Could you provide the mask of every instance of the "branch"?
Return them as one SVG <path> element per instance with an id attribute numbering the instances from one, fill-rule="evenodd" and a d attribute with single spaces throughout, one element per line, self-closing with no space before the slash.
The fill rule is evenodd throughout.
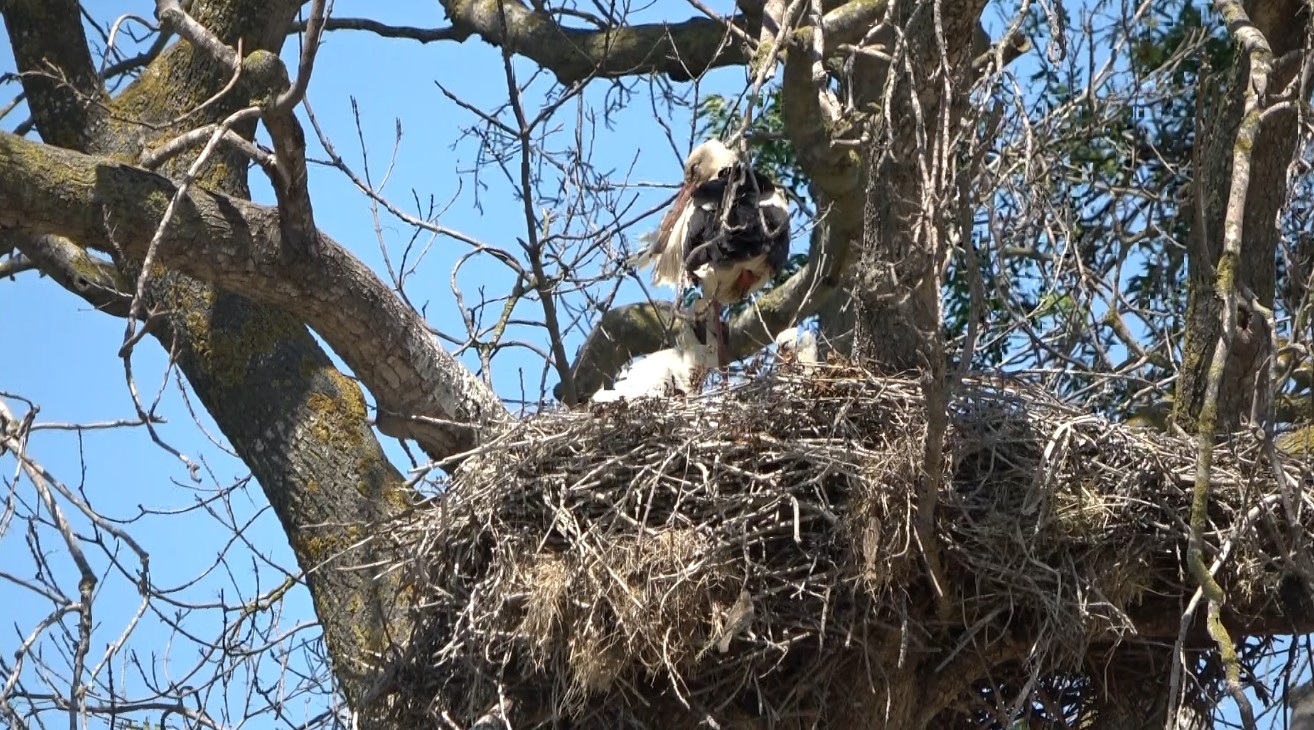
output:
<path id="1" fill-rule="evenodd" d="M 374 431 L 362 388 L 338 369 L 298 315 L 274 304 L 252 302 L 239 280 L 242 267 L 265 283 L 289 272 L 323 271 L 343 253 L 331 243 L 298 248 L 282 245 L 275 212 L 195 192 L 180 203 L 178 217 L 168 228 L 150 287 L 152 335 L 176 361 L 197 396 L 262 487 L 303 569 L 338 680 L 350 707 L 368 727 L 369 703 L 378 682 L 377 659 L 410 632 L 404 609 L 407 598 L 395 576 L 351 568 L 386 558 L 386 547 L 363 548 L 358 536 L 407 508 L 413 490 L 390 463 Z M 241 73 L 188 43 L 172 43 L 141 76 L 111 102 L 115 117 L 132 123 L 106 126 L 89 151 L 111 150 L 119 161 L 132 159 L 192 127 L 219 122 L 258 98 L 263 109 L 287 86 L 286 69 L 271 63 L 258 68 L 259 52 L 277 53 L 303 0 L 205 0 L 186 4 L 203 28 L 244 57 Z M 426 410 L 434 401 L 459 390 L 460 403 L 446 402 L 457 416 L 462 403 L 491 403 L 489 421 L 502 416 L 501 404 L 459 380 L 468 374 L 432 343 L 412 319 L 397 315 L 392 292 L 377 297 L 379 284 L 366 272 L 357 283 L 325 283 L 330 275 L 319 276 L 321 301 L 346 291 L 352 308 L 322 326 L 357 326 L 358 350 L 341 330 L 326 337 L 376 390 L 379 429 L 395 435 L 413 433 L 427 449 L 474 439 L 469 422 L 449 423 L 441 406 Z M 144 198 L 114 188 L 113 174 L 131 169 L 73 157 L 80 163 L 69 168 L 54 164 L 51 185 L 104 186 L 112 194 L 68 190 L 68 197 L 43 201 L 46 207 L 82 213 L 89 201 L 103 230 L 111 230 L 125 200 L 155 227 L 176 186 L 150 175 Z M 190 226 L 196 236 L 197 271 L 220 257 L 234 278 L 232 286 L 211 285 L 166 268 L 180 248 L 172 233 Z M 245 157 L 226 145 L 197 180 L 201 187 L 245 198 L 248 190 Z M 115 260 L 130 276 L 142 262 L 142 225 L 114 231 Z M 407 422 L 387 409 L 407 406 L 404 390 L 412 388 L 417 409 L 440 423 Z M 190 161 L 180 156 L 161 167 L 170 175 L 181 176 Z M 292 263 L 282 268 L 268 252 L 276 248 Z M 234 131 L 250 139 L 256 124 L 248 122 Z M 427 389 L 426 381 L 443 379 L 450 371 L 457 378 Z M 8 174 L 6 152 L 0 152 L 0 178 Z M 261 77 L 261 69 L 283 70 L 280 76 Z M 367 325 L 359 320 L 363 312 L 379 316 Z M 257 262 L 252 251 L 257 244 L 267 258 Z M 88 239 L 79 245 L 104 246 L 108 241 Z M 24 164 L 53 162 L 37 154 Z M 298 297 L 299 285 L 289 288 L 285 298 Z"/>
<path id="2" fill-rule="evenodd" d="M 48 143 L 70 148 L 87 149 L 107 117 L 105 103 L 108 99 L 90 55 L 77 0 L 8 0 L 2 3 L 4 21 L 34 121 Z"/>
<path id="3" fill-rule="evenodd" d="M 177 156 L 207 142 L 220 125 L 216 124 L 210 124 L 191 130 L 176 137 L 157 148 L 144 151 L 138 159 L 138 164 L 144 169 L 155 170 Z M 254 144 L 230 130 L 226 130 L 221 139 L 223 143 L 231 146 L 257 163 L 271 176 L 276 174 L 276 165 L 274 157 L 260 149 Z"/>
<path id="4" fill-rule="evenodd" d="M 843 206 L 860 213 L 862 202 L 862 158 L 853 142 L 861 133 L 861 117 L 851 114 L 846 119 L 839 117 L 835 97 L 825 86 L 815 83 L 813 77 L 813 58 L 803 50 L 810 49 L 811 27 L 795 32 L 795 46 L 786 58 L 781 83 L 781 111 L 785 129 L 800 166 L 816 186 L 832 200 L 850 201 L 855 207 Z"/>
<path id="5" fill-rule="evenodd" d="M 18 274 L 37 269 L 37 265 L 25 256 L 15 253 L 0 261 L 0 279 L 7 278 L 11 279 Z"/>
<path id="6" fill-rule="evenodd" d="M 381 37 L 413 40 L 423 44 L 441 41 L 462 41 L 469 37 L 469 32 L 462 33 L 451 27 L 443 28 L 425 28 L 389 25 L 378 21 L 366 18 L 330 18 L 325 21 L 323 31 L 354 30 L 370 32 Z M 288 33 L 292 34 L 305 31 L 309 23 L 298 21 L 290 27 Z"/>
<path id="7" fill-rule="evenodd" d="M 313 0 L 309 19 L 306 23 L 306 31 L 296 80 L 291 88 L 280 94 L 274 106 L 278 112 L 290 112 L 303 98 L 312 74 L 314 63 L 319 47 L 326 17 L 326 0 Z"/>
<path id="8" fill-rule="evenodd" d="M 1255 730 L 1254 712 L 1241 686 L 1240 664 L 1233 639 L 1220 618 L 1226 595 L 1205 564 L 1203 552 L 1203 536 L 1208 518 L 1211 472 L 1219 412 L 1219 393 L 1237 327 L 1238 304 L 1236 270 L 1241 252 L 1241 241 L 1254 143 L 1260 129 L 1261 110 L 1264 104 L 1272 55 L 1265 39 L 1250 23 L 1240 3 L 1221 0 L 1218 5 L 1234 34 L 1243 41 L 1250 57 L 1250 85 L 1244 92 L 1244 108 L 1234 144 L 1230 187 L 1224 221 L 1222 254 L 1216 268 L 1215 294 L 1222 299 L 1220 331 L 1208 371 L 1204 401 L 1198 417 L 1198 452 L 1191 510 L 1187 560 L 1190 571 L 1207 603 L 1207 623 L 1210 636 L 1215 640 L 1225 672 L 1226 687 L 1237 704 L 1245 730 Z"/>
<path id="9" fill-rule="evenodd" d="M 563 85 L 594 77 L 609 78 L 660 73 L 676 81 L 688 81 L 714 68 L 748 63 L 754 50 L 742 42 L 731 42 L 730 38 L 753 38 L 761 21 L 741 15 L 729 19 L 693 18 L 677 23 L 644 24 L 594 30 L 563 27 L 556 19 L 514 0 L 443 0 L 442 4 L 453 27 L 425 32 L 414 29 L 393 29 L 368 21 L 343 20 L 350 27 L 379 31 L 392 30 L 397 37 L 421 37 L 427 40 L 465 40 L 474 34 L 493 45 L 524 56 L 553 72 Z M 885 12 L 886 0 L 853 0 L 827 13 L 823 21 L 826 54 L 835 53 L 841 45 L 858 41 Z M 811 27 L 794 32 L 810 34 Z"/>
<path id="10" fill-rule="evenodd" d="M 748 60 L 747 48 L 726 42 L 728 31 L 725 22 L 704 18 L 694 18 L 675 24 L 647 24 L 601 30 L 586 30 L 563 27 L 550 16 L 530 9 L 516 0 L 443 0 L 442 4 L 452 24 L 451 35 L 462 42 L 472 35 L 479 35 L 484 41 L 530 59 L 553 72 L 562 84 L 571 84 L 591 77 L 612 78 L 653 73 L 665 75 L 677 81 L 688 81 L 713 68 L 742 64 Z M 744 18 L 737 17 L 729 21 L 742 30 L 746 30 Z M 505 30 L 501 19 L 505 12 Z"/>
<path id="11" fill-rule="evenodd" d="M 156 0 L 156 14 L 164 27 L 174 31 L 198 48 L 203 50 L 227 69 L 235 70 L 240 60 L 238 53 L 202 24 L 188 14 L 177 0 Z"/>
<path id="12" fill-rule="evenodd" d="M 128 317 L 131 303 L 131 283 L 124 278 L 112 262 L 92 256 L 81 247 L 66 239 L 53 236 L 31 237 L 2 232 L 0 238 L 14 245 L 32 265 L 64 288 L 80 296 L 97 309 L 117 317 Z"/>
<path id="13" fill-rule="evenodd" d="M 389 288 L 347 250 L 320 233 L 315 248 L 285 256 L 278 210 L 195 189 L 182 201 L 160 243 L 156 259 L 166 267 L 286 310 L 311 325 L 368 386 L 379 404 L 378 427 L 394 437 L 415 439 L 433 458 L 444 458 L 473 448 L 485 430 L 501 424 L 508 416 L 498 398 L 435 342 L 420 317 L 397 300 Z M 0 132 L 0 227 L 32 235 L 59 234 L 98 250 L 113 251 L 119 246 L 128 257 L 142 258 L 176 188 L 167 178 L 126 165 L 38 144 Z"/>
<path id="14" fill-rule="evenodd" d="M 654 301 L 631 304 L 612 308 L 606 311 L 581 348 L 572 369 L 576 391 L 584 401 L 600 388 L 613 386 L 616 374 L 633 357 L 654 352 L 666 346 L 667 333 L 671 330 L 674 318 L 674 304 Z M 554 389 L 554 397 L 564 402 L 565 394 L 559 383 Z"/>

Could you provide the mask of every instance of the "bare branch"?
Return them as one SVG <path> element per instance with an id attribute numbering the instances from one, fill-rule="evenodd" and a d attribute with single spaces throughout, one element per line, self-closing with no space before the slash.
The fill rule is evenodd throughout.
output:
<path id="1" fill-rule="evenodd" d="M 728 30 L 722 21 L 694 17 L 681 23 L 639 25 L 595 31 L 563 27 L 554 19 L 515 0 L 445 0 L 442 4 L 453 24 L 452 31 L 458 41 L 477 34 L 485 41 L 531 59 L 553 72 L 561 83 L 569 84 L 591 77 L 608 78 L 655 73 L 663 74 L 675 80 L 690 80 L 712 68 L 743 63 L 747 58 L 746 48 L 723 42 Z M 743 30 L 747 30 L 741 17 L 730 21 Z M 504 11 L 506 18 L 505 31 L 501 17 Z"/>
<path id="2" fill-rule="evenodd" d="M 374 393 L 379 405 L 379 427 L 394 437 L 416 439 L 432 456 L 443 457 L 469 449 L 486 429 L 506 418 L 505 409 L 491 392 L 434 342 L 421 318 L 402 304 L 366 266 L 326 236 L 319 235 L 315 250 L 284 257 L 284 241 L 277 210 L 195 189 L 187 195 L 161 241 L 158 253 L 161 264 L 260 301 L 285 307 L 315 328 Z M 43 146 L 6 133 L 0 136 L 0 226 L 35 235 L 60 234 L 101 250 L 113 251 L 116 243 L 130 256 L 143 256 L 177 186 L 158 175 L 110 161 Z M 59 175 L 48 174 L 53 167 L 63 170 Z"/>
<path id="3" fill-rule="evenodd" d="M 367 18 L 340 18 L 332 17 L 326 19 L 323 25 L 323 31 L 354 30 L 369 32 L 384 38 L 393 38 L 413 40 L 423 44 L 442 41 L 462 41 L 469 37 L 469 33 L 459 33 L 453 28 L 425 28 L 391 25 Z M 289 34 L 303 32 L 308 28 L 308 22 L 296 22 L 289 29 Z"/>
<path id="4" fill-rule="evenodd" d="M 313 0 L 309 19 L 306 24 L 306 32 L 296 80 L 291 88 L 279 95 L 274 105 L 274 109 L 279 112 L 290 112 L 303 98 L 313 71 L 314 62 L 318 52 L 327 12 L 326 7 L 326 0 Z"/>
<path id="5" fill-rule="evenodd" d="M 199 127 L 176 137 L 155 149 L 144 151 L 139 159 L 140 166 L 149 170 L 157 169 L 175 157 L 207 142 L 221 125 L 217 123 Z M 272 176 L 277 168 L 275 158 L 230 130 L 224 130 L 220 141 L 240 151 L 258 164 Z"/>

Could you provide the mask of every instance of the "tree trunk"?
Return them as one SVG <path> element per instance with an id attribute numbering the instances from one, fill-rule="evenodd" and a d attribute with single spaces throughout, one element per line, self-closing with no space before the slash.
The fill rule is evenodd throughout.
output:
<path id="1" fill-rule="evenodd" d="M 957 195 L 957 162 L 962 156 L 959 134 L 971 84 L 971 54 L 984 1 L 940 5 L 939 17 L 920 3 L 899 3 L 885 22 L 902 29 L 904 42 L 892 41 L 895 73 L 885 81 L 888 116 L 872 115 L 879 121 L 871 131 L 872 147 L 868 159 L 864 231 L 853 277 L 853 348 L 855 357 L 889 373 L 920 372 L 927 411 L 923 473 L 918 488 L 916 533 L 927 567 L 930 585 L 943 614 L 951 609 L 951 589 L 941 565 L 934 520 L 943 471 L 943 445 L 948 423 L 945 349 L 941 310 L 941 283 L 951 227 L 961 219 L 960 206 L 971 204 Z M 837 320 L 847 325 L 842 303 Z"/>
<path id="2" fill-rule="evenodd" d="M 161 313 L 150 333 L 172 354 L 192 388 L 262 487 L 283 526 L 307 580 L 334 667 L 348 699 L 357 710 L 373 689 L 377 658 L 406 633 L 395 578 L 375 578 L 372 570 L 338 570 L 341 565 L 387 560 L 375 543 L 367 555 L 359 547 L 371 524 L 400 512 L 408 503 L 404 480 L 387 459 L 371 428 L 361 387 L 336 369 L 302 322 L 281 310 L 170 272 L 151 272 L 144 309 Z M 182 41 L 163 52 L 131 86 L 110 103 L 111 115 L 91 101 L 102 101 L 75 3 L 61 10 L 42 0 L 10 0 L 0 4 L 21 71 L 33 71 L 49 61 L 86 86 L 77 89 L 45 82 L 39 73 L 22 77 L 39 131 L 47 143 L 135 162 L 140 152 L 191 128 L 218 121 L 249 103 L 251 89 L 241 86 L 178 125 L 171 123 L 212 97 L 229 82 L 229 74 L 203 52 Z M 190 13 L 231 47 L 279 52 L 300 1 L 197 0 Z M 205 188 L 248 198 L 245 158 L 221 148 L 196 179 Z M 195 158 L 195 152 L 172 160 L 163 171 L 178 179 Z M 126 280 L 135 282 L 141 261 L 117 260 Z M 236 129 L 247 138 L 254 133 L 254 122 Z"/>
<path id="3" fill-rule="evenodd" d="M 1213 286 L 1223 247 L 1224 221 L 1232 175 L 1232 162 L 1251 69 L 1248 54 L 1239 49 L 1233 67 L 1201 87 L 1208 128 L 1196 131 L 1202 147 L 1195 189 L 1204 200 L 1196 200 L 1188 253 L 1188 308 L 1181 371 L 1174 408 L 1176 424 L 1193 433 L 1202 406 L 1215 346 L 1220 336 L 1222 299 Z M 1239 293 L 1251 292 L 1262 308 L 1274 307 L 1277 245 L 1281 236 L 1275 220 L 1288 199 L 1287 171 L 1298 142 L 1297 111 L 1290 107 L 1265 115 L 1252 149 L 1251 177 L 1247 190 L 1240 255 L 1236 263 L 1235 279 Z M 1236 331 L 1222 377 L 1218 406 L 1218 431 L 1234 431 L 1251 412 L 1258 374 L 1267 368 L 1270 353 L 1268 329 L 1260 312 L 1252 310 L 1242 295 Z M 1264 34 L 1276 60 L 1301 49 L 1309 26 L 1310 14 L 1301 0 L 1252 0 L 1245 4 L 1253 25 Z M 1280 94 L 1303 65 L 1289 59 L 1276 64 L 1268 85 L 1270 97 Z"/>

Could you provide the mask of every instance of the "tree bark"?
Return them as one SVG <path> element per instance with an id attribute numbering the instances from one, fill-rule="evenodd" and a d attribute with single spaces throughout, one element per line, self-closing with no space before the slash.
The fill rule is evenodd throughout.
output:
<path id="1" fill-rule="evenodd" d="M 190 385 L 265 491 L 303 568 L 334 666 L 349 701 L 358 709 L 373 692 L 380 660 L 406 632 L 403 597 L 393 577 L 375 577 L 372 570 L 339 570 L 342 565 L 387 559 L 380 545 L 360 548 L 369 526 L 403 511 L 410 497 L 401 474 L 389 463 L 371 429 L 361 388 L 333 366 L 298 316 L 276 305 L 289 305 L 288 295 L 270 305 L 163 268 L 150 271 L 146 304 L 160 316 L 151 334 L 173 354 Z M 44 3 L 15 0 L 2 5 L 22 72 L 55 71 L 80 83 L 76 92 L 33 75 L 23 77 L 38 130 L 47 142 L 78 151 L 110 155 L 119 162 L 59 152 L 6 135 L 0 159 L 5 180 L 0 224 L 31 259 L 57 251 L 26 234 L 67 234 L 80 244 L 113 251 L 125 282 L 135 282 L 146 245 L 174 188 L 167 180 L 123 165 L 182 131 L 218 121 L 247 104 L 255 90 L 243 85 L 195 112 L 228 83 L 231 72 L 185 41 L 168 48 L 99 116 L 96 105 L 70 106 L 84 98 L 105 99 L 99 84 L 85 87 L 90 60 L 76 10 L 64 15 Z M 162 261 L 241 291 L 267 295 L 281 288 L 270 271 L 317 273 L 322 290 L 314 307 L 330 310 L 344 291 L 333 287 L 333 278 L 351 274 L 340 266 L 350 257 L 328 241 L 317 257 L 281 257 L 275 213 L 247 204 L 246 160 L 240 154 L 221 148 L 198 176 L 198 185 L 235 196 L 230 198 L 194 189 L 161 249 Z M 374 357 L 385 366 L 374 379 L 381 404 L 389 387 L 414 389 L 412 398 L 457 397 L 469 410 L 455 414 L 397 404 L 398 416 L 437 416 L 442 423 L 422 429 L 435 456 L 446 456 L 476 443 L 479 424 L 498 420 L 501 406 L 428 338 L 426 356 L 422 322 L 376 288 L 371 297 L 355 291 L 355 301 L 389 318 L 403 340 L 364 338 L 360 348 L 377 345 Z M 246 53 L 280 50 L 300 0 L 197 0 L 191 14 L 223 42 Z M 162 171 L 178 177 L 195 153 L 172 159 Z M 23 185 L 47 186 L 48 199 L 21 198 Z M 355 365 L 366 371 L 370 353 L 359 352 Z M 248 139 L 254 131 L 253 121 L 236 129 Z M 104 213 L 113 213 L 118 229 L 107 229 Z M 269 285 L 251 287 L 242 272 Z M 398 432 L 413 433 L 402 419 Z M 127 190 L 143 196 L 125 200 Z"/>
<path id="2" fill-rule="evenodd" d="M 925 444 L 917 496 L 916 537 L 925 560 L 930 587 L 942 616 L 952 609 L 953 590 L 942 567 L 935 517 L 944 470 L 944 440 L 948 426 L 947 368 L 941 309 L 941 284 L 951 228 L 961 220 L 960 209 L 972 201 L 958 199 L 958 160 L 964 157 L 959 135 L 971 85 L 971 55 L 983 2 L 945 3 L 932 13 L 930 4 L 900 3 L 885 23 L 900 30 L 894 36 L 890 79 L 881 78 L 887 115 L 872 115 L 864 207 L 866 222 L 851 281 L 853 289 L 853 354 L 860 360 L 889 373 L 919 372 L 927 413 Z"/>
<path id="3" fill-rule="evenodd" d="M 1216 343 L 1220 335 L 1222 299 L 1214 289 L 1215 272 L 1220 263 L 1227 198 L 1232 177 L 1232 159 L 1244 105 L 1243 92 L 1249 82 L 1251 69 L 1248 54 L 1239 51 L 1233 66 L 1202 87 L 1199 93 L 1207 95 L 1207 129 L 1197 131 L 1204 143 L 1196 185 L 1195 216 L 1188 247 L 1188 304 L 1181 370 L 1174 406 L 1175 423 L 1193 433 L 1202 406 Z M 1288 199 L 1287 171 L 1295 153 L 1299 135 L 1297 111 L 1292 106 L 1265 115 L 1252 148 L 1251 178 L 1247 190 L 1240 255 L 1236 263 L 1235 280 L 1239 290 L 1252 292 L 1259 305 L 1272 309 L 1275 295 L 1277 245 L 1280 238 L 1276 217 Z M 1222 432 L 1234 431 L 1250 413 L 1256 390 L 1256 376 L 1267 367 L 1270 355 L 1269 332 L 1260 313 L 1247 306 L 1243 296 L 1234 337 L 1220 386 L 1217 427 Z M 1254 26 L 1267 38 L 1277 62 L 1268 83 L 1270 97 L 1285 89 L 1305 63 L 1301 50 L 1310 25 L 1310 12 L 1301 0 L 1252 0 L 1245 4 Z"/>
<path id="4" fill-rule="evenodd" d="M 246 158 L 222 147 L 185 200 L 156 253 L 159 270 L 149 270 L 146 304 L 158 314 L 150 333 L 173 354 L 198 396 L 264 489 L 303 568 L 336 670 L 355 709 L 376 696 L 379 659 L 406 635 L 406 595 L 391 577 L 324 567 L 389 560 L 384 544 L 361 546 L 370 525 L 402 513 L 411 495 L 374 436 L 361 387 L 335 367 L 307 330 L 308 322 L 343 358 L 379 401 L 381 430 L 418 441 L 437 459 L 471 448 L 508 417 L 496 398 L 432 341 L 422 322 L 345 250 L 315 230 L 293 247 L 279 211 L 247 202 Z M 951 228 L 959 221 L 953 171 L 982 2 L 939 3 L 943 27 L 935 28 L 929 4 L 898 2 L 888 49 L 912 67 L 908 77 L 901 66 L 874 153 L 864 157 L 853 144 L 864 134 L 817 80 L 817 65 L 833 48 L 861 39 L 887 9 L 883 0 L 827 4 L 824 22 L 792 33 L 782 78 L 786 129 L 824 210 L 803 272 L 762 300 L 761 313 L 747 312 L 733 322 L 732 349 L 745 355 L 795 318 L 818 311 L 858 333 L 856 352 L 892 371 L 922 371 L 930 413 L 918 529 L 924 551 L 934 554 L 932 525 L 945 426 L 945 359 L 940 310 L 940 276 Z M 0 0 L 43 145 L 0 134 L 0 232 L 63 286 L 121 318 L 154 231 L 192 154 L 168 162 L 164 177 L 132 166 L 148 151 L 186 129 L 220 120 L 259 95 L 251 79 L 184 122 L 177 122 L 227 85 L 230 71 L 184 41 L 166 51 L 120 97 L 109 101 L 95 76 L 74 3 Z M 745 48 L 720 45 L 725 26 L 705 21 L 597 32 L 566 29 L 528 7 L 509 2 L 505 16 L 484 0 L 444 2 L 459 38 L 473 34 L 532 58 L 568 81 L 653 71 L 678 79 L 714 66 L 747 61 Z M 1180 405 L 1197 399 L 1217 333 L 1217 302 L 1209 289 L 1221 239 L 1219 192 L 1225 190 L 1240 96 L 1231 94 L 1206 154 L 1204 222 L 1197 230 L 1202 256 L 1192 258 L 1192 306 Z M 1266 304 L 1273 300 L 1274 216 L 1285 197 L 1285 169 L 1295 145 L 1295 114 L 1275 113 L 1257 143 L 1241 280 Z M 939 655 L 914 664 L 856 706 L 860 712 L 880 704 L 885 721 L 860 713 L 844 724 L 926 727 L 954 696 L 989 672 L 990 664 L 1018 659 L 1010 652 L 936 676 Z M 659 347 L 668 313 L 660 306 L 638 305 L 608 313 L 574 367 L 582 392 L 602 383 L 628 356 Z M 197 0 L 192 14 L 224 42 L 247 53 L 279 50 L 300 0 Z M 1300 2 L 1253 2 L 1252 14 L 1278 52 L 1300 47 L 1307 23 L 1293 23 Z M 1245 412 L 1256 355 L 1240 348 L 1233 414 Z M 858 106 L 877 101 L 884 76 L 874 67 Z M 1153 613 L 1168 622 L 1160 636 L 1174 637 L 1176 604 Z M 111 253 L 117 269 L 87 255 L 87 249 Z M 916 151 L 940 166 L 929 178 Z M 859 108 L 869 118 L 882 119 L 883 110 Z M 254 122 L 237 130 L 250 138 Z M 749 13 L 735 27 L 753 25 Z"/>

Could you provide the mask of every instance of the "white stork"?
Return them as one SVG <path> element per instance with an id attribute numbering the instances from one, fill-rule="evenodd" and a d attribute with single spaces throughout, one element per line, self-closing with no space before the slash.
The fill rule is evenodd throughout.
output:
<path id="1" fill-rule="evenodd" d="M 600 389 L 590 398 L 594 402 L 610 402 L 618 400 L 679 395 L 694 395 L 698 393 L 710 371 L 719 365 L 718 342 L 694 331 L 701 326 L 682 319 L 674 347 L 651 353 L 622 372 L 612 389 Z"/>
<path id="2" fill-rule="evenodd" d="M 785 330 L 778 334 L 774 341 L 777 348 L 777 356 L 785 360 L 798 363 L 806 368 L 815 365 L 819 362 L 818 345 L 815 334 L 811 330 L 800 327 L 793 327 Z"/>
<path id="3" fill-rule="evenodd" d="M 721 369 L 728 365 L 728 350 L 721 315 L 721 304 L 740 302 L 775 277 L 787 262 L 789 250 L 789 205 L 780 190 L 768 176 L 742 163 L 738 155 L 714 138 L 693 149 L 684 166 L 684 180 L 675 201 L 662 220 L 656 237 L 648 248 L 633 260 L 637 267 L 652 265 L 652 284 L 675 287 L 678 293 L 691 285 L 701 285 L 704 306 L 695 308 L 695 319 L 700 320 L 706 308 L 711 310 Z"/>

